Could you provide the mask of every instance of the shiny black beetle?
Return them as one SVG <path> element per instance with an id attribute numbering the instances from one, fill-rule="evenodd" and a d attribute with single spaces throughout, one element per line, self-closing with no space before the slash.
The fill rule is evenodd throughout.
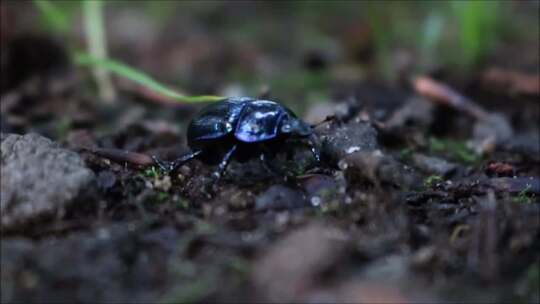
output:
<path id="1" fill-rule="evenodd" d="M 285 140 L 293 138 L 307 138 L 316 161 L 320 161 L 320 153 L 316 147 L 311 126 L 300 119 L 289 109 L 277 102 L 266 100 L 259 100 L 247 97 L 235 97 L 223 100 L 205 107 L 189 124 L 187 134 L 188 144 L 192 152 L 179 158 L 173 162 L 167 163 L 154 158 L 157 164 L 166 171 L 172 171 L 196 157 L 209 164 L 215 163 L 219 164 L 215 175 L 218 179 L 223 175 L 233 154 L 240 160 L 255 156 L 259 156 L 268 169 L 269 152 L 283 148 Z"/>

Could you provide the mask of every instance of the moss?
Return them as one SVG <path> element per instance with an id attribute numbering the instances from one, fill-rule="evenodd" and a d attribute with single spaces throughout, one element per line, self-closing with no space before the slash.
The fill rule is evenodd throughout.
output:
<path id="1" fill-rule="evenodd" d="M 531 187 L 530 183 L 526 188 L 519 192 L 512 200 L 515 204 L 516 203 L 528 204 L 532 202 L 532 197 L 528 195 L 531 188 Z"/>
<path id="2" fill-rule="evenodd" d="M 428 176 L 424 181 L 424 184 L 425 188 L 431 188 L 444 181 L 442 177 L 438 175 L 430 175 L 432 176 Z"/>
<path id="3" fill-rule="evenodd" d="M 442 139 L 431 137 L 429 140 L 429 151 L 432 153 L 441 153 L 446 155 L 454 160 L 467 164 L 475 164 L 481 160 L 481 157 L 468 147 L 464 141 L 460 141 L 449 139 Z"/>
<path id="4" fill-rule="evenodd" d="M 414 153 L 414 149 L 410 148 L 403 148 L 405 149 L 401 149 L 399 153 L 399 158 L 403 161 L 407 161 L 411 160 Z"/>
<path id="5" fill-rule="evenodd" d="M 191 281 L 181 285 L 177 287 L 168 295 L 160 302 L 164 303 L 189 303 L 198 302 L 202 300 L 213 292 L 215 288 L 214 282 L 207 278 L 197 278 Z"/>
<path id="6" fill-rule="evenodd" d="M 164 192 L 158 192 L 156 196 L 158 202 L 164 202 L 168 200 L 170 196 L 168 193 Z"/>

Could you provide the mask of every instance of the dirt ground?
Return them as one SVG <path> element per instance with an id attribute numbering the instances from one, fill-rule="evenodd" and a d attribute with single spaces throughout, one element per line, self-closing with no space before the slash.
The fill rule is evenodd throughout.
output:
<path id="1" fill-rule="evenodd" d="M 538 38 L 499 46 L 484 63 L 467 72 L 455 72 L 450 65 L 436 65 L 420 76 L 411 70 L 419 59 L 399 48 L 391 55 L 393 79 L 387 79 L 377 72 L 369 30 L 363 23 L 340 22 L 339 14 L 315 23 L 337 38 L 311 46 L 293 42 L 316 34 L 308 20 L 266 3 L 224 5 L 218 10 L 175 11 L 180 15 L 159 26 L 126 7 L 112 8 L 109 15 L 110 54 L 194 95 L 252 96 L 283 102 L 310 124 L 334 117 L 314 129 L 323 156 L 317 163 L 306 145 L 289 141 L 272 153 L 274 170 L 267 170 L 258 159 L 232 163 L 218 183 L 211 176 L 217 167 L 195 160 L 168 174 L 148 160 L 152 154 L 169 161 L 189 152 L 185 131 L 189 122 L 204 105 L 173 104 L 141 87 L 115 77 L 116 97 L 109 104 L 99 98 L 89 71 L 72 64 L 65 39 L 34 29 L 31 4 L 1 3 L 1 135 L 1 303 L 44 302 L 310 302 L 318 303 L 489 302 L 540 303 L 540 51 Z"/>

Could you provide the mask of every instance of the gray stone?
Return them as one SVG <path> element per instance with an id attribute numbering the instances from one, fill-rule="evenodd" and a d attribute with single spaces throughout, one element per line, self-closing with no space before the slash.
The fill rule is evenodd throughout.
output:
<path id="1" fill-rule="evenodd" d="M 177 256 L 186 242 L 173 228 L 163 228 L 147 232 L 143 230 L 144 226 L 115 225 L 100 227 L 92 232 L 73 233 L 66 237 L 60 237 L 54 240 L 31 241 L 26 239 L 12 239 L 0 240 L 0 258 L 2 291 L 0 297 L 2 303 L 33 303 L 37 302 L 56 303 L 93 303 L 116 302 L 145 303 L 156 302 L 164 290 L 170 290 L 176 284 L 186 284 L 178 270 L 185 262 Z M 139 288 L 146 285 L 149 288 Z"/>
<path id="2" fill-rule="evenodd" d="M 83 161 L 77 153 L 61 148 L 57 143 L 37 134 L 18 135 L 12 134 L 2 135 L 0 162 L 1 166 L 0 227 L 4 229 L 11 229 L 48 215 L 52 215 L 63 211 L 94 178 L 93 172 L 86 167 Z"/>
<path id="3" fill-rule="evenodd" d="M 406 100 L 403 106 L 402 106 L 392 114 L 392 115 L 385 123 L 387 127 L 391 129 L 398 128 L 402 128 L 412 124 L 416 126 L 427 127 L 432 124 L 433 120 L 433 113 L 434 105 L 423 98 L 418 96 L 414 96 Z"/>
<path id="4" fill-rule="evenodd" d="M 500 113 L 491 113 L 484 118 L 477 121 L 473 128 L 473 140 L 469 143 L 472 149 L 479 155 L 493 153 L 497 146 L 501 146 L 507 144 L 513 137 L 514 132 L 512 127 L 506 116 Z"/>
<path id="5" fill-rule="evenodd" d="M 474 125 L 473 135 L 476 140 L 483 140 L 487 138 L 493 137 L 498 145 L 504 143 L 513 137 L 513 130 L 510 123 L 507 118 L 503 114 L 499 113 L 492 113 L 484 119 L 480 120 Z"/>
<path id="6" fill-rule="evenodd" d="M 322 148 L 323 153 L 329 157 L 333 161 L 337 162 L 347 155 L 360 151 L 372 151 L 378 148 L 377 137 L 377 132 L 368 122 L 351 122 L 346 124 L 335 124 L 327 125 L 320 133 L 320 137 L 323 143 Z"/>
<path id="7" fill-rule="evenodd" d="M 429 174 L 434 174 L 442 176 L 446 176 L 456 170 L 457 165 L 449 162 L 441 158 L 428 156 L 418 153 L 413 155 L 413 161 L 416 167 L 425 172 Z"/>
<path id="8" fill-rule="evenodd" d="M 304 207 L 308 205 L 306 200 L 303 196 L 301 192 L 292 189 L 282 185 L 273 185 L 266 190 L 257 197 L 255 201 L 255 208 L 257 211 L 270 210 L 275 210 L 292 209 Z"/>
<path id="9" fill-rule="evenodd" d="M 326 226 L 317 222 L 313 222 L 290 233 L 265 250 L 263 255 L 255 261 L 252 274 L 252 280 L 256 288 L 262 292 L 263 302 L 297 303 L 302 302 L 303 297 L 312 290 L 319 290 L 316 278 L 326 270 L 331 269 L 344 255 L 347 251 L 346 239 L 347 235 L 341 230 Z"/>

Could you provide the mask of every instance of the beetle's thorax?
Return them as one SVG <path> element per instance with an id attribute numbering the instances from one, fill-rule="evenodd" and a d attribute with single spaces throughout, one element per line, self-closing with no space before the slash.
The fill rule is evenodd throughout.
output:
<path id="1" fill-rule="evenodd" d="M 295 117 L 286 116 L 282 119 L 280 127 L 280 131 L 283 135 L 287 135 L 291 137 L 300 138 L 308 137 L 312 134 L 312 130 L 310 126 L 301 120 Z"/>
<path id="2" fill-rule="evenodd" d="M 247 103 L 243 108 L 237 124 L 235 132 L 235 136 L 239 141 L 248 143 L 265 141 L 273 139 L 277 137 L 279 133 L 279 127 L 284 116 L 286 114 L 282 106 L 272 101 L 261 100 L 258 100 Z"/>

